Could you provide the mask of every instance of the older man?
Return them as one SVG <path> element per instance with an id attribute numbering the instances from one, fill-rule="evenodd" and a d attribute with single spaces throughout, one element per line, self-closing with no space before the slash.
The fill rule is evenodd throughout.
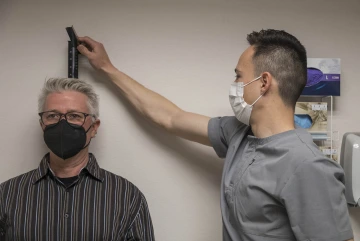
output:
<path id="1" fill-rule="evenodd" d="M 40 125 L 44 134 L 44 140 L 50 151 L 42 160 L 39 167 L 34 170 L 9 180 L 0 185 L 0 240 L 73 241 L 137 240 L 146 241 L 154 240 L 152 223 L 146 200 L 144 196 L 137 187 L 125 179 L 102 169 L 98 165 L 94 155 L 87 151 L 91 140 L 96 135 L 100 125 L 98 101 L 97 95 L 89 84 L 77 79 L 49 79 L 45 84 L 39 99 L 39 107 Z"/>

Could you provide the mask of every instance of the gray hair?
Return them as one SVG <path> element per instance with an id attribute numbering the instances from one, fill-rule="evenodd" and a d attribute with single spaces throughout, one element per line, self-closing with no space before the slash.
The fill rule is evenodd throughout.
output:
<path id="1" fill-rule="evenodd" d="M 87 104 L 90 114 L 94 115 L 96 120 L 99 116 L 99 103 L 98 96 L 91 85 L 82 80 L 71 78 L 51 78 L 46 80 L 39 96 L 38 101 L 38 112 L 43 112 L 44 111 L 46 99 L 49 94 L 57 92 L 70 91 L 76 91 L 85 94 L 88 98 Z"/>

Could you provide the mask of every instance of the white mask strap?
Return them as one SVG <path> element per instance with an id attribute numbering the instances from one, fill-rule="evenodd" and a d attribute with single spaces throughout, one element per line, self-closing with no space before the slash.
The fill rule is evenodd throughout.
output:
<path id="1" fill-rule="evenodd" d="M 257 80 L 261 78 L 261 76 L 258 77 L 251 81 L 243 85 L 244 86 L 246 86 Z"/>
<path id="2" fill-rule="evenodd" d="M 263 94 L 259 96 L 254 102 L 251 106 L 253 106 L 263 95 Z"/>

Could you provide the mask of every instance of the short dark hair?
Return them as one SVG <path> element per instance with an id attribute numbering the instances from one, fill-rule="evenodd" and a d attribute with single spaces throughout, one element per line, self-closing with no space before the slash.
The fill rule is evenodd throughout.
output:
<path id="1" fill-rule="evenodd" d="M 254 47 L 253 63 L 255 68 L 255 75 L 257 76 L 264 72 L 270 72 L 278 82 L 279 90 L 279 94 L 286 106 L 295 108 L 296 102 L 300 96 L 307 81 L 307 57 L 305 48 L 296 37 L 284 31 L 280 30 L 269 29 L 251 33 L 247 35 L 247 40 L 250 45 Z"/>

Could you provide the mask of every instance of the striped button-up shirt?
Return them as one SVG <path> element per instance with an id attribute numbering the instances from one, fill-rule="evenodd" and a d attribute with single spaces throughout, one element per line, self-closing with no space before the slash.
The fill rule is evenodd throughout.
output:
<path id="1" fill-rule="evenodd" d="M 153 226 L 145 197 L 133 184 L 121 177 L 99 168 L 94 156 L 90 153 L 88 164 L 81 172 L 77 180 L 67 187 L 53 174 L 49 166 L 49 155 L 47 154 L 41 162 L 39 168 L 9 180 L 0 185 L 0 240 L 13 241 L 122 241 L 126 240 L 137 241 L 150 241 L 154 240 Z"/>

